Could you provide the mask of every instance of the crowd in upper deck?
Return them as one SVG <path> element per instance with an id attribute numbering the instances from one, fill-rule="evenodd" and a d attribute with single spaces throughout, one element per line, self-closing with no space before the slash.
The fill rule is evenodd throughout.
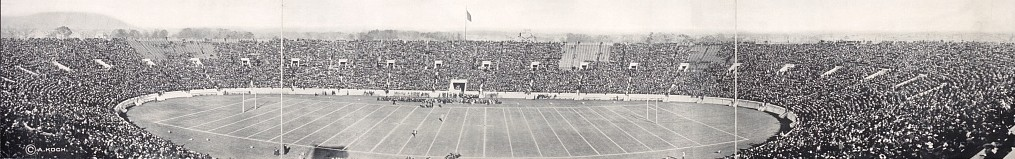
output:
<path id="1" fill-rule="evenodd" d="M 612 44 L 611 61 L 594 61 L 585 69 L 557 68 L 565 43 L 481 41 L 355 41 L 293 40 L 275 40 L 214 43 L 216 58 L 201 59 L 201 65 L 196 65 L 186 57 L 170 56 L 151 65 L 141 62 L 142 57 L 122 39 L 2 39 L 2 100 L 4 157 L 30 157 L 21 146 L 31 144 L 37 146 L 74 145 L 59 157 L 202 158 L 208 155 L 190 151 L 136 127 L 111 108 L 124 99 L 147 94 L 181 90 L 247 87 L 321 88 L 344 88 L 398 90 L 446 90 L 450 79 L 466 79 L 469 83 L 468 91 L 662 94 L 723 97 L 735 97 L 780 105 L 797 114 L 798 122 L 793 131 L 783 132 L 767 142 L 738 152 L 740 156 L 750 158 L 835 158 L 843 156 L 903 158 L 941 158 L 968 157 L 989 143 L 1011 144 L 1015 139 L 1007 131 L 1015 122 L 1012 106 L 1015 87 L 1015 45 L 1007 43 L 950 42 L 888 42 L 868 44 L 741 44 L 734 62 L 733 47 L 715 47 L 727 60 L 723 63 L 692 63 L 694 69 L 685 72 L 678 69 L 694 46 L 671 44 Z M 734 71 L 728 71 L 733 62 L 743 63 Z M 96 63 L 95 58 L 110 64 L 110 69 Z M 785 64 L 796 64 L 791 68 L 780 71 Z M 631 69 L 629 63 L 640 63 L 639 67 Z M 70 71 L 57 67 L 56 63 L 68 67 Z M 540 62 L 534 69 L 532 62 Z"/>

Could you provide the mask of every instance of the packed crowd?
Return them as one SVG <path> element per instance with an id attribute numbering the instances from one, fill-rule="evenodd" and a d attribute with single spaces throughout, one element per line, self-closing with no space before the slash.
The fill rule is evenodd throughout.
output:
<path id="1" fill-rule="evenodd" d="M 785 133 L 766 143 L 739 152 L 742 158 L 840 158 L 846 156 L 853 158 L 958 158 L 970 157 L 982 149 L 982 145 L 993 142 L 1011 144 L 1015 137 L 1005 134 L 1006 128 L 1015 125 L 1015 111 L 1011 107 L 1014 98 L 1009 94 L 1015 89 L 1015 77 L 1010 72 L 1015 71 L 1015 47 L 1011 44 L 918 42 L 858 45 L 808 44 L 772 45 L 740 45 L 740 61 L 746 61 L 738 75 L 739 97 L 781 105 L 798 114 L 798 125 L 793 131 Z M 732 77 L 717 75 L 720 91 L 732 88 Z M 787 72 L 776 72 L 784 64 L 798 64 Z M 889 69 L 888 73 L 868 79 L 863 79 L 884 68 Z M 840 71 L 821 76 L 836 66 L 844 66 Z M 717 96 L 731 96 L 730 92 L 719 91 Z M 895 85 L 918 78 L 903 85 Z"/>
<path id="2" fill-rule="evenodd" d="M 561 93 L 641 93 L 725 97 L 735 97 L 784 106 L 798 115 L 797 127 L 763 144 L 740 151 L 739 155 L 746 158 L 834 158 L 844 156 L 871 157 L 885 155 L 894 158 L 947 158 L 971 156 L 987 142 L 1011 143 L 1013 139 L 1006 129 L 1015 124 L 1011 107 L 1015 86 L 1011 72 L 1015 72 L 1015 46 L 1009 43 L 891 42 L 872 44 L 742 44 L 739 48 L 738 62 L 745 63 L 734 73 L 726 71 L 733 61 L 731 46 L 712 47 L 727 58 L 725 63 L 695 63 L 697 70 L 686 72 L 673 69 L 695 46 L 668 44 L 614 44 L 610 54 L 612 61 L 593 62 L 592 67 L 582 70 L 557 69 L 562 43 L 495 42 L 491 41 L 355 41 L 285 40 L 284 54 L 279 54 L 281 40 L 214 43 L 216 58 L 202 59 L 202 65 L 195 65 L 184 56 L 156 61 L 156 66 L 140 63 L 141 57 L 125 41 L 101 39 L 3 39 L 3 78 L 3 108 L 3 157 L 39 157 L 25 153 L 23 146 L 49 147 L 71 145 L 61 157 L 200 158 L 209 156 L 187 150 L 133 125 L 112 108 L 116 103 L 131 97 L 167 91 L 240 87 L 350 88 L 388 90 L 445 90 L 450 79 L 465 79 L 469 81 L 468 91 L 548 92 Z M 408 95 L 400 97 L 384 97 L 377 100 L 482 103 L 477 96 L 452 95 L 435 98 L 425 98 Z M 102 69 L 92 59 L 102 59 L 114 67 Z M 867 79 L 868 75 L 888 68 L 885 74 Z M 900 86 L 894 86 L 921 74 L 927 75 Z M 57 62 L 73 69 L 65 72 L 52 63 Z M 793 69 L 777 71 L 785 64 L 797 64 Z M 642 63 L 637 69 L 629 69 L 628 63 Z M 540 68 L 531 69 L 530 62 L 541 62 Z M 483 61 L 492 61 L 491 66 L 481 68 Z M 828 71 L 837 66 L 843 67 L 836 71 Z"/>
<path id="3" fill-rule="evenodd" d="M 167 90 L 188 89 L 187 83 L 174 83 L 177 79 L 160 77 L 173 75 L 154 69 L 144 69 L 139 63 L 140 59 L 123 41 L 98 39 L 8 39 L 4 38 L 0 55 L 4 57 L 2 62 L 3 68 L 1 76 L 8 79 L 2 82 L 3 91 L 0 95 L 2 101 L 2 143 L 3 157 L 22 158 L 209 158 L 204 154 L 190 151 L 165 139 L 158 137 L 131 123 L 112 107 L 130 97 Z M 115 65 L 113 69 L 103 69 L 91 59 L 103 59 L 107 62 Z M 61 70 L 49 63 L 55 61 L 74 69 L 70 72 Z M 18 66 L 33 73 L 13 67 Z"/>

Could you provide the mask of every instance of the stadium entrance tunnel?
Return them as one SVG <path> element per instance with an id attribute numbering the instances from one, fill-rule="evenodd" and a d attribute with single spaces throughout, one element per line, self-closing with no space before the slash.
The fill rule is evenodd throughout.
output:
<path id="1" fill-rule="evenodd" d="M 468 95 L 450 96 L 441 91 L 407 91 L 393 90 L 230 88 L 168 92 L 135 97 L 121 103 L 116 107 L 135 124 L 156 135 L 170 140 L 192 150 L 222 158 L 393 158 L 436 158 L 459 155 L 463 158 L 657 158 L 661 157 L 712 158 L 728 156 L 735 150 L 760 144 L 793 126 L 796 119 L 794 114 L 779 106 L 753 101 L 741 100 L 736 103 L 724 98 L 678 96 L 674 95 L 489 92 L 463 92 Z M 404 101 L 386 101 L 393 99 L 435 98 L 440 97 L 466 97 L 494 100 L 501 104 L 480 104 L 436 102 L 432 104 Z M 730 105 L 740 105 L 736 112 Z"/>

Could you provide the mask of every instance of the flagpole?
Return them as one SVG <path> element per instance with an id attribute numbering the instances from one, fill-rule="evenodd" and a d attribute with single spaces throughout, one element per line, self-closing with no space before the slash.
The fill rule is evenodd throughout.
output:
<path id="1" fill-rule="evenodd" d="M 467 41 L 467 32 L 468 24 L 470 20 L 471 13 L 468 12 L 468 6 L 466 2 L 466 8 L 465 6 L 467 13 L 467 21 L 465 21 L 465 24 L 463 36 L 463 41 Z"/>
<path id="2" fill-rule="evenodd" d="M 738 78 L 739 66 L 734 69 L 733 76 L 734 89 L 733 100 L 734 126 L 733 139 L 733 146 L 732 155 L 734 159 L 739 159 L 738 152 L 739 152 L 738 145 L 739 140 L 738 135 L 738 125 L 739 121 L 738 116 L 738 97 L 739 99 L 738 90 Z M 738 11 L 737 12 L 738 4 L 738 0 L 734 0 L 734 45 L 734 63 L 739 63 L 739 57 L 738 59 L 739 50 L 738 45 L 739 42 L 737 21 Z"/>
<path id="3" fill-rule="evenodd" d="M 283 140 L 284 130 L 284 116 L 283 94 L 282 90 L 284 86 L 284 79 L 282 75 L 284 72 L 284 49 L 285 48 L 284 41 L 285 41 L 283 32 L 284 28 L 284 23 L 280 23 L 279 38 L 280 41 L 279 46 L 280 63 L 279 64 L 279 90 L 280 88 L 279 97 L 279 125 L 280 129 L 279 130 L 279 144 L 278 151 L 284 151 L 285 144 Z M 280 5 L 281 5 L 279 20 L 280 22 L 284 22 L 284 14 L 285 2 L 286 1 L 282 0 Z M 281 159 L 284 154 L 277 156 Z"/>

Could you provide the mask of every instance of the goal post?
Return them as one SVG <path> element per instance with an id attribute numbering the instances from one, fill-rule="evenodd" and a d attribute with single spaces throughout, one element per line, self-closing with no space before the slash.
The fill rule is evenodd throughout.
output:
<path id="1" fill-rule="evenodd" d="M 645 120 L 656 123 L 658 123 L 659 119 L 659 100 L 661 99 L 647 99 L 645 105 L 644 116 Z M 654 115 L 652 116 L 650 118 L 650 115 Z M 650 113 L 650 109 L 652 110 Z"/>

